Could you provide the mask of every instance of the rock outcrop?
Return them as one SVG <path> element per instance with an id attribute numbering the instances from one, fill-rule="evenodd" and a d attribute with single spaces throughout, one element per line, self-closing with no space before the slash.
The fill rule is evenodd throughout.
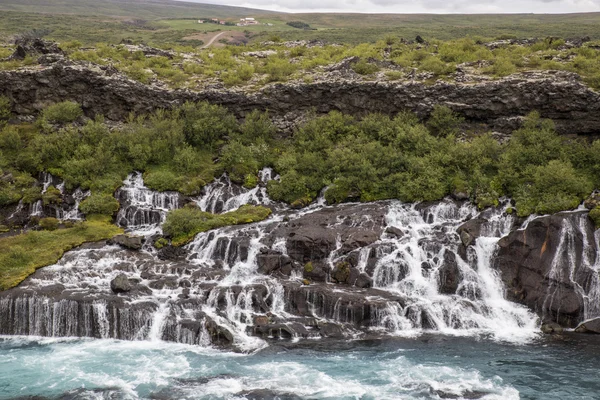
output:
<path id="1" fill-rule="evenodd" d="M 63 60 L 51 64 L 0 72 L 0 95 L 8 96 L 13 102 L 13 112 L 20 116 L 34 115 L 49 104 L 70 99 L 81 104 L 88 117 L 100 114 L 111 120 L 123 120 L 130 112 L 147 113 L 159 108 L 169 108 L 187 101 L 205 101 L 225 106 L 240 118 L 254 109 L 268 110 L 282 129 L 290 129 L 309 112 L 315 111 L 320 114 L 335 110 L 355 115 L 377 112 L 391 115 L 403 110 L 411 110 L 423 118 L 427 117 L 435 104 L 445 104 L 472 122 L 486 124 L 489 129 L 500 132 L 510 132 L 520 125 L 521 117 L 534 110 L 539 111 L 542 117 L 554 120 L 559 132 L 574 134 L 600 134 L 600 94 L 586 87 L 576 74 L 556 71 L 518 73 L 502 79 L 477 83 L 450 83 L 439 81 L 433 84 L 415 81 L 405 82 L 390 82 L 317 79 L 314 83 L 295 82 L 270 84 L 257 91 L 247 92 L 242 89 L 215 88 L 196 92 L 188 90 L 172 90 L 153 85 L 145 85 L 125 77 L 110 67 Z"/>
<path id="2" fill-rule="evenodd" d="M 546 321 L 554 321 L 566 327 L 574 327 L 589 313 L 597 312 L 599 306 L 595 295 L 599 287 L 598 273 L 594 268 L 599 244 L 595 238 L 593 225 L 587 216 L 587 212 L 566 212 L 534 219 L 523 229 L 514 231 L 500 240 L 498 253 L 494 264 L 499 270 L 508 289 L 507 298 L 525 305 L 534 310 Z"/>

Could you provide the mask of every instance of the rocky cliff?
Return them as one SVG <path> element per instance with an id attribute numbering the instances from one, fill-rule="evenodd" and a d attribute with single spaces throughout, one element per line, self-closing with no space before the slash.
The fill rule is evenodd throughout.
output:
<path id="1" fill-rule="evenodd" d="M 256 91 L 218 88 L 195 92 L 187 90 L 172 90 L 153 85 L 145 85 L 125 77 L 113 68 L 85 63 L 74 63 L 63 59 L 43 65 L 0 72 L 0 94 L 13 99 L 13 111 L 20 116 L 34 115 L 46 105 L 59 101 L 72 100 L 80 103 L 88 116 L 101 114 L 111 120 L 123 120 L 130 112 L 145 113 L 158 108 L 168 108 L 186 101 L 205 101 L 226 106 L 240 118 L 253 109 L 268 110 L 282 129 L 289 129 L 307 113 L 313 111 L 319 114 L 335 110 L 356 115 L 376 112 L 390 114 L 410 109 L 425 118 L 437 103 L 447 105 L 473 123 L 484 124 L 486 129 L 507 133 L 519 126 L 520 117 L 536 109 L 543 117 L 554 120 L 560 133 L 571 134 L 600 134 L 600 94 L 586 87 L 575 74 L 555 71 L 522 73 L 501 79 L 472 83 L 450 83 L 439 81 L 433 84 L 417 81 L 395 83 L 388 82 L 321 79 L 311 83 L 295 82 L 270 84 Z"/>

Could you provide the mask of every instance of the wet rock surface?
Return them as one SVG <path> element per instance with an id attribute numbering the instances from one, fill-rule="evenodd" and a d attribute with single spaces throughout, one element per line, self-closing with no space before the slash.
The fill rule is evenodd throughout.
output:
<path id="1" fill-rule="evenodd" d="M 599 234 L 594 232 L 593 224 L 587 217 L 587 212 L 568 212 L 536 218 L 530 222 L 525 229 L 516 230 L 500 240 L 498 253 L 495 262 L 508 289 L 508 298 L 525 305 L 534 310 L 546 320 L 557 322 L 563 326 L 574 327 L 584 318 L 598 312 L 598 305 L 596 299 L 590 301 L 589 294 L 593 296 L 598 287 L 598 274 L 595 268 L 598 262 Z"/>

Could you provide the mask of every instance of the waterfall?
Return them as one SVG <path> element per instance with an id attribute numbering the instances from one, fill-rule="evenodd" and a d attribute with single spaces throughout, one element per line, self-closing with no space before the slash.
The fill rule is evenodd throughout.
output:
<path id="1" fill-rule="evenodd" d="M 225 174 L 204 188 L 204 194 L 195 201 L 201 210 L 212 213 L 220 213 L 233 211 L 246 204 L 261 205 L 269 205 L 273 203 L 269 198 L 266 191 L 266 185 L 270 180 L 274 179 L 272 168 L 264 168 L 258 173 L 259 183 L 256 187 L 249 189 L 233 184 L 227 175 Z"/>
<path id="2" fill-rule="evenodd" d="M 51 336 L 78 336 L 156 341 L 173 341 L 197 345 L 232 346 L 246 352 L 266 346 L 268 338 L 361 337 L 388 335 L 415 336 L 427 331 L 455 335 L 482 335 L 499 340 L 521 341 L 535 336 L 537 321 L 535 316 L 525 308 L 505 300 L 502 281 L 491 265 L 499 238 L 514 228 L 516 218 L 506 213 L 507 204 L 480 212 L 471 204 L 444 200 L 430 205 L 388 202 L 326 206 L 320 201 L 303 210 L 277 209 L 269 219 L 253 224 L 223 227 L 199 234 L 183 249 L 186 257 L 163 261 L 147 251 L 134 252 L 114 246 L 70 251 L 55 265 L 41 269 L 17 288 L 0 294 L 0 333 Z M 179 194 L 174 192 L 159 193 L 145 187 L 141 173 L 130 174 L 116 194 L 122 205 L 116 220 L 128 230 L 148 235 L 159 231 L 167 212 L 180 206 Z M 210 184 L 197 202 L 204 210 L 224 212 L 248 203 L 271 204 L 264 187 L 273 172 L 265 168 L 260 175 L 261 183 L 254 189 L 242 189 L 223 177 Z M 323 257 L 312 261 L 325 271 L 323 280 L 307 281 L 305 274 L 306 261 L 290 241 L 304 222 L 309 220 L 313 228 L 322 230 L 322 241 L 330 241 Z M 330 273 L 341 263 L 346 263 L 373 284 L 359 287 L 333 280 Z M 457 227 L 472 218 L 483 219 L 480 236 L 469 247 L 463 247 Z M 591 316 L 598 311 L 592 308 L 600 291 L 598 280 L 586 290 Z M 111 281 L 124 274 L 129 288 L 120 294 L 112 292 Z M 588 253 L 585 259 L 590 268 L 599 269 L 598 254 Z M 264 269 L 265 262 L 275 267 Z M 313 246 L 324 246 L 316 240 Z"/>
<path id="3" fill-rule="evenodd" d="M 116 197 L 120 201 L 121 207 L 117 216 L 117 224 L 125 228 L 129 231 L 142 234 L 150 234 L 154 232 L 160 232 L 160 225 L 165 220 L 167 212 L 170 210 L 179 208 L 179 193 L 175 192 L 159 192 L 149 189 L 144 185 L 142 173 L 137 172 L 128 175 L 124 181 L 122 187 L 117 190 Z"/>
<path id="4" fill-rule="evenodd" d="M 418 211 L 416 206 L 396 203 L 391 207 L 387 217 L 388 225 L 402 231 L 405 235 L 400 239 L 381 239 L 392 250 L 378 260 L 373 274 L 375 287 L 408 297 L 407 307 L 387 307 L 383 312 L 378 309 L 375 317 L 379 327 L 400 327 L 398 334 L 415 329 L 432 329 L 452 334 L 463 334 L 470 331 L 477 331 L 502 339 L 510 339 L 515 335 L 529 335 L 536 331 L 537 318 L 525 308 L 505 300 L 503 285 L 498 275 L 490 266 L 500 236 L 509 232 L 511 226 L 503 218 L 504 208 L 493 210 L 482 230 L 482 235 L 495 235 L 478 237 L 473 248 L 469 250 L 467 260 L 463 260 L 459 253 L 460 240 L 455 230 L 465 217 L 479 214 L 473 206 L 468 204 L 458 206 L 450 201 L 444 201 L 429 209 Z M 443 273 L 455 273 L 461 281 L 451 292 L 441 293 L 439 279 Z M 391 312 L 398 312 L 398 316 L 391 316 Z"/>
<path id="5" fill-rule="evenodd" d="M 581 298 L 583 305 L 583 320 L 600 317 L 600 229 L 589 235 L 587 227 L 587 213 L 571 213 L 573 217 L 562 219 L 558 243 L 547 274 L 549 285 L 543 308 L 546 311 L 552 308 L 557 308 L 560 312 L 560 303 L 565 284 L 574 288 L 575 292 Z M 554 307 L 557 303 L 559 307 Z"/>

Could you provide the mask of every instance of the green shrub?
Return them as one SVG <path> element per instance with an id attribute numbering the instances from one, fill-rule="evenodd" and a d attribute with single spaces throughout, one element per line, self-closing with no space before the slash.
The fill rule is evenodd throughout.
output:
<path id="1" fill-rule="evenodd" d="M 377 65 L 370 63 L 363 59 L 361 59 L 361 60 L 354 64 L 352 66 L 353 71 L 361 75 L 370 75 L 375 73 L 379 71 L 379 67 Z"/>
<path id="2" fill-rule="evenodd" d="M 43 218 L 39 220 L 38 225 L 44 230 L 52 231 L 57 229 L 59 225 L 59 220 L 55 218 L 51 217 L 46 217 L 48 218 Z"/>
<path id="3" fill-rule="evenodd" d="M 491 67 L 487 71 L 492 74 L 499 77 L 503 77 L 512 74 L 516 72 L 516 68 L 512 61 L 509 59 L 500 58 L 502 59 L 496 59 Z"/>
<path id="4" fill-rule="evenodd" d="M 399 80 L 403 78 L 404 77 L 404 73 L 400 71 L 388 71 L 384 73 L 389 80 Z"/>
<path id="5" fill-rule="evenodd" d="M 113 196 L 109 194 L 99 193 L 94 193 L 80 203 L 80 210 L 86 215 L 90 215 L 97 214 L 111 216 L 118 211 L 119 207 L 119 203 Z"/>
<path id="6" fill-rule="evenodd" d="M 181 112 L 183 120 L 183 132 L 188 143 L 199 148 L 213 148 L 221 141 L 238 129 L 238 125 L 235 117 L 224 108 L 216 105 L 212 105 L 206 102 L 198 103 L 188 103 L 181 107 Z"/>
<path id="7" fill-rule="evenodd" d="M 185 178 L 168 169 L 160 168 L 162 169 L 154 169 L 147 171 L 144 175 L 144 182 L 147 187 L 154 190 L 162 192 L 165 191 L 177 191 L 182 182 Z"/>
<path id="8" fill-rule="evenodd" d="M 592 191 L 592 186 L 589 180 L 584 176 L 579 176 L 576 171 L 572 166 L 570 162 L 565 162 L 558 160 L 552 160 L 546 165 L 541 165 L 531 169 L 531 183 L 526 182 L 521 185 L 515 197 L 517 211 L 519 216 L 526 216 L 533 213 L 545 214 L 549 214 L 564 210 L 576 208 L 581 202 L 586 194 Z"/>
<path id="9" fill-rule="evenodd" d="M 8 121 L 11 115 L 11 103 L 10 99 L 4 96 L 0 96 L 0 128 Z"/>
<path id="10" fill-rule="evenodd" d="M 592 220 L 594 223 L 596 228 L 599 229 L 600 229 L 600 206 L 597 206 L 589 212 L 589 216 Z"/>
<path id="11" fill-rule="evenodd" d="M 49 186 L 46 191 L 46 192 L 42 194 L 42 198 L 44 206 L 45 205 L 56 204 L 60 204 L 62 201 L 62 195 L 59 189 L 58 189 L 53 186 Z"/>
<path id="12" fill-rule="evenodd" d="M 264 71 L 268 74 L 267 80 L 268 82 L 283 81 L 287 80 L 297 71 L 298 67 L 296 64 L 291 64 L 288 60 L 276 57 L 270 57 L 264 67 Z"/>
<path id="13" fill-rule="evenodd" d="M 71 101 L 63 101 L 65 102 L 56 103 L 48 107 L 42 111 L 42 119 L 51 123 L 57 123 L 62 124 L 72 122 L 80 118 L 83 114 L 81 107 L 78 103 Z"/>
<path id="14" fill-rule="evenodd" d="M 449 107 L 441 105 L 435 105 L 433 110 L 427 123 L 427 126 L 432 135 L 440 137 L 446 137 L 450 135 L 456 135 L 459 131 L 459 127 L 464 119 L 452 111 Z"/>

